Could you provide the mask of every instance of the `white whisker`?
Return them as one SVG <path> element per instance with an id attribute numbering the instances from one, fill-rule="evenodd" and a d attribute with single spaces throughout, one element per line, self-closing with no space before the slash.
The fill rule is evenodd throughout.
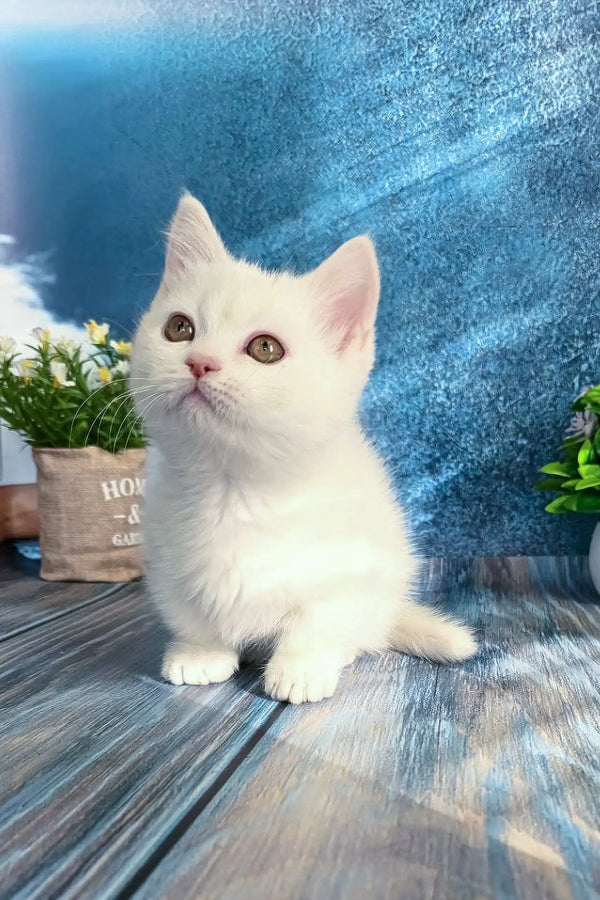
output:
<path id="1" fill-rule="evenodd" d="M 100 411 L 95 417 L 90 426 L 88 430 L 85 438 L 83 444 L 84 448 L 88 446 L 88 441 L 92 433 L 95 424 L 100 418 L 100 422 L 112 404 L 116 402 L 117 400 L 121 400 L 123 396 L 119 395 L 116 397 L 111 399 Z"/>
<path id="2" fill-rule="evenodd" d="M 124 417 L 119 427 L 113 443 L 113 452 L 116 452 L 119 437 L 129 418 L 133 416 L 133 425 L 128 437 L 130 437 L 133 430 L 141 421 L 141 416 L 137 411 L 134 404 L 132 402 L 131 408 Z M 146 390 L 152 390 L 149 386 Z M 153 397 L 149 398 L 153 400 Z"/>
<path id="3" fill-rule="evenodd" d="M 142 421 L 143 418 L 154 404 L 154 403 L 163 398 L 163 393 L 159 393 L 152 397 L 142 413 L 140 413 L 134 421 L 128 434 L 123 448 L 125 451 L 128 447 L 133 431 L 138 423 Z M 115 442 L 115 446 L 118 439 L 118 433 Z"/>

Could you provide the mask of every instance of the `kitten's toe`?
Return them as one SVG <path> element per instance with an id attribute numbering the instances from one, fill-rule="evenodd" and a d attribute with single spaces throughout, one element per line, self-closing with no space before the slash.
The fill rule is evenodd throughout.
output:
<path id="1" fill-rule="evenodd" d="M 164 658 L 162 668 L 162 677 L 173 684 L 206 685 L 212 683 L 223 682 L 233 675 L 238 666 L 238 657 L 234 652 L 223 649 L 214 649 L 196 648 L 181 644 L 174 644 L 167 651 Z"/>
<path id="2" fill-rule="evenodd" d="M 296 704 L 304 702 L 315 702 L 332 696 L 335 691 L 340 675 L 340 669 L 320 659 L 281 657 L 274 657 L 268 665 L 265 674 L 265 691 L 274 699 Z"/>

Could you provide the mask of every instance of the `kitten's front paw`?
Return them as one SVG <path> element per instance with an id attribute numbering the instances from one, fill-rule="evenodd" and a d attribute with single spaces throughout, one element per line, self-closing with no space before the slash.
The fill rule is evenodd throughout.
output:
<path id="1" fill-rule="evenodd" d="M 274 699 L 296 704 L 304 702 L 314 702 L 333 696 L 340 676 L 340 667 L 323 658 L 289 656 L 276 654 L 268 664 L 265 674 L 265 691 Z"/>
<path id="2" fill-rule="evenodd" d="M 206 685 L 212 683 L 223 682 L 233 675 L 238 667 L 238 657 L 234 652 L 223 649 L 208 649 L 182 643 L 175 643 L 170 646 L 165 654 L 162 667 L 162 677 L 173 684 L 178 685 L 186 684 L 197 685 Z"/>

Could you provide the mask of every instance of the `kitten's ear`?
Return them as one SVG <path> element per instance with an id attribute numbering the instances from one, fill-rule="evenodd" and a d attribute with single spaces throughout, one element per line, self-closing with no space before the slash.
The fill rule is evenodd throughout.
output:
<path id="1" fill-rule="evenodd" d="M 356 341 L 362 349 L 373 333 L 380 287 L 379 272 L 374 246 L 368 236 L 364 235 L 350 240 L 344 244 L 314 271 L 307 276 L 316 295 L 318 304 L 317 314 L 326 331 L 335 338 L 340 353 Z"/>
<path id="2" fill-rule="evenodd" d="M 226 258 L 227 252 L 210 218 L 203 205 L 189 193 L 185 192 L 181 198 L 169 229 L 165 271 L 165 278 L 178 277 L 191 265 L 198 262 L 211 262 Z"/>

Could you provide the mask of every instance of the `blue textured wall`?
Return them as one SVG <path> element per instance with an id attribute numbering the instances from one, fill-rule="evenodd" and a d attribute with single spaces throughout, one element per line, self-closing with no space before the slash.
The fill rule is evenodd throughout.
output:
<path id="1" fill-rule="evenodd" d="M 548 516 L 530 486 L 558 443 L 570 400 L 583 384 L 599 380 L 600 97 L 599 4 L 590 0 L 470 0 L 286 2 L 136 2 L 99 5 L 82 5 L 93 21 L 79 24 L 61 19 L 62 4 L 50 0 L 43 6 L 46 23 L 14 23 L 1 35 L 0 231 L 16 236 L 23 254 L 49 249 L 56 283 L 40 287 L 46 307 L 75 322 L 92 313 L 129 325 L 154 293 L 162 260 L 160 235 L 183 184 L 203 199 L 231 249 L 270 266 L 311 267 L 349 236 L 368 229 L 377 243 L 383 276 L 377 368 L 365 401 L 365 421 L 389 460 L 424 553 L 432 554 L 572 552 L 586 550 L 591 519 Z"/>

